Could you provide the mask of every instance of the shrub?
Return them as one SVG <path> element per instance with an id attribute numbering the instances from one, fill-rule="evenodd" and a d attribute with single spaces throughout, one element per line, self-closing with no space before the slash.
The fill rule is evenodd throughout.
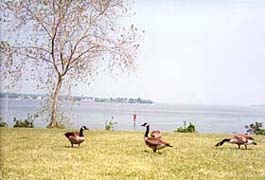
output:
<path id="1" fill-rule="evenodd" d="M 250 126 L 246 125 L 245 128 L 247 129 L 246 132 L 252 134 L 261 135 L 265 135 L 265 129 L 261 128 L 263 127 L 263 124 L 259 122 L 256 122 L 253 124 L 248 125 Z"/>
<path id="2" fill-rule="evenodd" d="M 0 127 L 8 127 L 8 124 L 6 122 L 2 121 L 2 118 L 0 116 Z"/>
<path id="3" fill-rule="evenodd" d="M 114 127 L 115 124 L 117 124 L 117 122 L 113 122 L 114 117 L 112 116 L 111 120 L 110 121 L 106 120 L 105 125 L 105 130 L 111 130 L 112 131 Z"/>
<path id="4" fill-rule="evenodd" d="M 105 130 L 113 130 L 114 124 L 114 123 L 110 121 L 111 122 L 107 121 L 105 123 Z"/>
<path id="5" fill-rule="evenodd" d="M 24 120 L 17 120 L 15 116 L 14 119 L 15 125 L 12 127 L 17 128 L 17 127 L 22 128 L 22 127 L 29 128 L 33 128 L 34 127 L 33 122 L 34 121 L 30 121 L 26 119 Z"/>
<path id="6" fill-rule="evenodd" d="M 34 124 L 33 123 L 35 119 L 36 118 L 38 117 L 38 113 L 31 115 L 28 113 L 28 115 L 26 119 L 22 120 L 23 119 L 19 120 L 18 120 L 15 116 L 13 121 L 15 122 L 15 123 L 13 127 L 15 128 L 19 127 L 20 128 L 24 127 L 25 128 L 34 128 Z"/>
<path id="7" fill-rule="evenodd" d="M 175 130 L 175 132 L 188 133 L 192 133 L 196 132 L 195 124 L 194 126 L 190 121 L 188 127 L 185 120 L 183 123 L 183 126 L 180 127 Z"/>

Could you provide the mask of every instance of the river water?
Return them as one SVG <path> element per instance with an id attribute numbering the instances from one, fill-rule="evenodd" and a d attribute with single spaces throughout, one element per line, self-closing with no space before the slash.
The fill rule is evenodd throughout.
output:
<path id="1" fill-rule="evenodd" d="M 121 103 L 119 104 L 113 103 L 78 102 L 71 106 L 63 107 L 64 111 L 69 117 L 73 128 L 78 128 L 82 125 L 85 125 L 91 129 L 104 129 L 105 121 L 113 119 L 116 123 L 113 130 L 145 130 L 139 125 L 144 122 L 148 122 L 153 130 L 158 129 L 164 131 L 173 131 L 178 127 L 183 126 L 183 121 L 190 122 L 196 125 L 196 130 L 200 133 L 231 133 L 238 132 L 243 133 L 245 130 L 244 125 L 256 122 L 265 122 L 265 106 L 245 106 L 241 107 L 233 106 L 217 106 L 195 105 L 183 105 L 161 104 L 129 104 Z M 15 117 L 19 119 L 26 118 L 28 113 L 33 113 L 38 111 L 41 106 L 41 101 L 28 99 L 22 100 L 8 99 L 1 99 L 0 114 L 3 120 L 11 126 L 13 125 L 13 118 Z M 47 123 L 45 118 L 40 118 L 34 122 L 35 127 L 45 127 Z M 136 122 L 135 127 L 133 121 L 133 114 L 136 114 Z"/>

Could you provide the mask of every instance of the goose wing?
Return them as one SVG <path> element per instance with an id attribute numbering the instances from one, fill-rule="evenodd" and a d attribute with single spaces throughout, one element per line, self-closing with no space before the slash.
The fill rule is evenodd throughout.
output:
<path id="1" fill-rule="evenodd" d="M 66 134 L 65 132 L 65 136 L 68 138 L 75 137 L 79 136 L 79 132 L 67 132 Z"/>
<path id="2" fill-rule="evenodd" d="M 166 145 L 169 144 L 163 141 L 159 138 L 151 137 L 150 137 L 145 140 L 145 141 L 150 144 L 155 145 Z"/>
<path id="3" fill-rule="evenodd" d="M 151 137 L 160 138 L 161 138 L 161 132 L 159 131 L 152 131 L 151 133 Z"/>
<path id="4" fill-rule="evenodd" d="M 235 143 L 242 144 L 246 142 L 247 140 L 244 136 L 240 135 L 237 135 L 233 136 L 233 137 L 230 141 L 230 142 Z"/>
<path id="5" fill-rule="evenodd" d="M 254 138 L 248 135 L 244 135 L 245 138 L 249 140 L 254 140 Z"/>
<path id="6" fill-rule="evenodd" d="M 158 130 L 154 130 L 156 131 L 152 131 L 151 134 L 156 133 L 162 133 Z"/>
<path id="7" fill-rule="evenodd" d="M 254 138 L 252 136 L 243 134 L 239 134 L 234 137 L 240 138 L 246 140 L 254 140 Z"/>

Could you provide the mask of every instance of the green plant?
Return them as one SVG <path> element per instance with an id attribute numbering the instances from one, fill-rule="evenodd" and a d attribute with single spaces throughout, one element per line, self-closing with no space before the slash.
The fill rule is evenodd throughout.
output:
<path id="1" fill-rule="evenodd" d="M 253 133 L 257 135 L 265 135 L 265 129 L 261 128 L 263 127 L 263 124 L 260 122 L 256 122 L 253 124 L 248 125 L 250 126 L 246 125 L 245 127 L 247 130 L 246 132 L 251 134 Z"/>
<path id="2" fill-rule="evenodd" d="M 184 121 L 183 124 L 184 125 L 180 127 L 175 130 L 175 132 L 188 133 L 192 133 L 196 132 L 195 124 L 194 126 L 190 121 L 188 127 L 186 121 Z"/>
<path id="3" fill-rule="evenodd" d="M 113 130 L 114 124 L 112 121 L 108 121 L 108 119 L 105 123 L 105 130 Z"/>
<path id="4" fill-rule="evenodd" d="M 105 125 L 105 130 L 111 130 L 112 131 L 114 127 L 115 124 L 117 124 L 117 122 L 113 122 L 114 117 L 112 116 L 111 120 L 110 121 L 106 120 Z"/>
<path id="5" fill-rule="evenodd" d="M 15 122 L 15 123 L 13 127 L 15 128 L 19 127 L 20 128 L 24 127 L 25 128 L 34 128 L 34 124 L 33 124 L 35 119 L 38 117 L 38 113 L 36 113 L 32 115 L 28 113 L 27 118 L 23 120 L 24 119 L 18 120 L 15 116 L 13 121 Z"/>
<path id="6" fill-rule="evenodd" d="M 0 117 L 0 127 L 8 127 L 8 124 L 6 122 L 2 121 L 2 117 Z"/>

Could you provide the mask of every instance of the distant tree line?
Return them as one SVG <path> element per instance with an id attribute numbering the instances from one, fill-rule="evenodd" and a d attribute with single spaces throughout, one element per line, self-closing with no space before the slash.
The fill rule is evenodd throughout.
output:
<path id="1" fill-rule="evenodd" d="M 58 99 L 64 100 L 62 99 L 67 99 L 71 98 L 71 100 L 76 101 L 84 101 L 99 102 L 103 102 L 122 103 L 131 103 L 136 104 L 134 103 L 143 104 L 152 104 L 153 102 L 152 100 L 148 99 L 143 99 L 139 97 L 137 98 L 123 98 L 125 97 L 109 98 L 92 97 L 76 96 L 70 96 L 72 97 L 66 96 L 59 96 Z M 37 94 L 26 94 L 8 93 L 0 93 L 0 98 L 4 98 L 8 96 L 8 98 L 13 99 L 36 99 L 40 98 L 42 99 L 49 95 Z"/>

